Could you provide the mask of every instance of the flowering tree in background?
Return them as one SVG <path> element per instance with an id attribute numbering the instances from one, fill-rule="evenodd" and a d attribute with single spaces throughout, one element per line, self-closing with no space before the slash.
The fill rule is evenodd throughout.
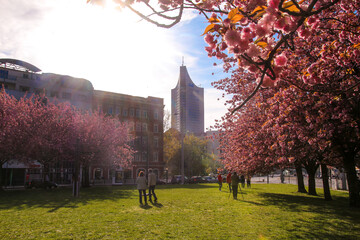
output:
<path id="1" fill-rule="evenodd" d="M 120 122 L 116 119 L 94 112 L 83 113 L 66 104 L 45 103 L 43 97 L 35 96 L 18 100 L 7 94 L 3 89 L 0 93 L 0 165 L 14 159 L 20 161 L 37 160 L 44 166 L 44 180 L 51 166 L 56 163 L 66 160 L 74 163 L 75 170 L 73 178 L 74 182 L 74 195 L 78 195 L 78 187 L 80 166 L 88 166 L 92 164 L 103 164 L 118 167 L 120 166 L 124 168 L 128 167 L 132 158 L 133 151 L 128 144 L 129 140 L 127 125 Z"/>
<path id="2" fill-rule="evenodd" d="M 24 155 L 32 159 L 35 159 L 43 165 L 43 177 L 46 181 L 49 170 L 52 165 L 66 158 L 67 154 L 65 150 L 67 145 L 69 144 L 69 138 L 72 136 L 74 127 L 74 117 L 73 110 L 69 104 L 60 104 L 48 103 L 44 104 L 42 97 L 34 96 L 27 99 L 21 99 L 26 102 L 28 110 L 28 118 L 27 125 L 21 129 L 22 134 L 29 141 L 23 145 L 25 150 Z"/>
<path id="3" fill-rule="evenodd" d="M 23 144 L 29 141 L 23 134 L 21 130 L 23 127 L 27 125 L 28 115 L 27 106 L 24 101 L 18 101 L 13 97 L 6 94 L 5 90 L 1 90 L 0 95 L 0 189 L 1 189 L 3 177 L 1 176 L 3 164 L 17 158 L 25 161 L 22 154 L 24 149 Z"/>
<path id="4" fill-rule="evenodd" d="M 86 176 L 85 179 L 88 180 L 88 171 L 87 173 L 88 166 L 96 164 L 103 164 L 116 167 L 121 167 L 125 168 L 130 166 L 132 158 L 133 151 L 128 144 L 131 139 L 129 138 L 127 125 L 115 119 L 98 112 L 92 112 L 82 113 L 78 111 L 75 118 L 75 131 L 71 141 L 76 143 L 73 145 L 69 145 L 69 152 L 77 159 L 76 163 L 77 165 L 76 169 L 80 171 L 80 165 L 84 166 Z M 85 182 L 85 186 L 90 183 Z"/>

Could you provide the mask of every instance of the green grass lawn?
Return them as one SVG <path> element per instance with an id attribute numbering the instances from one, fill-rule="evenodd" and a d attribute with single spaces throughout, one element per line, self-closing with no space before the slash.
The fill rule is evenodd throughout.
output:
<path id="1" fill-rule="evenodd" d="M 95 187 L 81 189 L 80 197 L 76 199 L 71 196 L 71 188 L 51 190 L 34 189 L 30 190 L 0 192 L 0 239 L 343 239 L 360 239 L 360 212 L 348 207 L 348 192 L 332 191 L 333 201 L 328 202 L 323 200 L 321 189 L 318 189 L 319 196 L 315 197 L 297 193 L 297 186 L 280 184 L 253 184 L 251 189 L 243 189 L 243 199 L 240 193 L 237 200 L 233 200 L 225 187 L 221 193 L 217 188 L 217 184 L 200 184 L 198 185 L 178 185 L 158 186 L 156 192 L 159 199 L 158 203 L 154 205 L 150 203 L 148 207 L 139 207 L 138 193 L 133 186 Z"/>

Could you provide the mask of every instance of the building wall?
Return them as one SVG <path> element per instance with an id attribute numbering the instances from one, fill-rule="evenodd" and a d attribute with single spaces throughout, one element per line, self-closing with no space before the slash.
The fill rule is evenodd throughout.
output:
<path id="1" fill-rule="evenodd" d="M 34 94 L 44 94 L 48 101 L 64 102 L 68 102 L 77 107 L 83 109 L 92 110 L 92 103 L 93 87 L 90 81 L 83 79 L 67 76 L 48 73 L 37 73 L 5 68 L 0 66 L 0 87 L 4 86 L 6 92 L 18 98 L 25 96 L 29 97 Z"/>
<path id="2" fill-rule="evenodd" d="M 171 108 L 172 116 L 172 127 L 176 129 L 180 132 L 184 134 L 188 133 L 192 133 L 196 135 L 203 135 L 204 131 L 204 89 L 196 86 L 191 79 L 185 66 L 180 66 L 180 72 L 179 79 L 176 87 L 171 90 L 171 96 L 172 104 Z"/>
<path id="3" fill-rule="evenodd" d="M 148 97 L 146 98 L 95 90 L 94 93 L 94 110 L 98 110 L 111 115 L 117 116 L 119 120 L 128 124 L 130 133 L 133 138 L 131 145 L 135 151 L 131 173 L 131 177 L 134 179 L 141 168 L 146 174 L 149 168 L 157 169 L 161 176 L 164 171 L 163 148 L 163 98 Z"/>

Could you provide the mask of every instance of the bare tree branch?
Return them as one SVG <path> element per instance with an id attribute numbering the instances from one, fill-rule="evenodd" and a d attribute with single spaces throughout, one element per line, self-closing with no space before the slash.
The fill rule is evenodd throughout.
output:
<path id="1" fill-rule="evenodd" d="M 172 23 L 168 24 L 162 24 L 149 18 L 133 8 L 130 4 L 126 3 L 123 3 L 123 4 L 136 14 L 145 20 L 159 27 L 166 28 L 170 28 L 174 26 L 175 25 L 180 22 L 183 12 L 184 7 L 182 4 L 180 7 L 178 15 L 176 17 Z"/>

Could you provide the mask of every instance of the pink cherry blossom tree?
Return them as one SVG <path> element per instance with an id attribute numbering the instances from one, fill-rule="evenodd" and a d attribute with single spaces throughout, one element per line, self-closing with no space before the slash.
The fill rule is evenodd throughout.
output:
<path id="1" fill-rule="evenodd" d="M 15 159 L 19 161 L 26 161 L 31 159 L 35 159 L 43 165 L 45 175 L 54 164 L 65 160 L 73 162 L 75 167 L 74 180 L 74 195 L 78 195 L 79 177 L 80 166 L 102 163 L 106 165 L 128 167 L 132 159 L 133 151 L 129 145 L 127 144 L 130 140 L 128 133 L 127 125 L 120 122 L 116 119 L 94 112 L 83 112 L 75 109 L 71 106 L 67 104 L 57 104 L 49 102 L 44 103 L 44 96 L 33 96 L 30 98 L 22 98 L 18 100 L 7 94 L 3 89 L 0 93 L 0 161 L 1 165 L 6 162 Z"/>
<path id="2" fill-rule="evenodd" d="M 28 113 L 26 104 L 23 100 L 19 101 L 12 96 L 9 96 L 3 88 L 0 92 L 0 174 L 1 176 L 2 168 L 3 164 L 12 160 L 17 159 L 24 160 L 23 149 L 23 143 L 30 141 L 24 137 L 21 129 L 27 125 L 28 116 L 27 113 Z M 0 190 L 2 185 L 2 178 L 0 175 Z"/>
<path id="3" fill-rule="evenodd" d="M 120 122 L 116 119 L 97 112 L 85 112 L 87 113 L 77 112 L 75 120 L 75 129 L 72 142 L 76 142 L 74 146 L 69 146 L 69 150 L 78 160 L 78 169 L 80 169 L 80 165 L 85 166 L 89 166 L 93 164 L 104 164 L 109 166 L 126 168 L 130 165 L 133 154 L 133 151 L 128 144 L 131 140 L 128 133 L 128 129 L 126 124 Z"/>
<path id="4" fill-rule="evenodd" d="M 45 105 L 42 97 L 34 96 L 25 100 L 29 109 L 29 120 L 27 126 L 22 129 L 23 134 L 29 140 L 23 147 L 28 151 L 23 154 L 38 161 L 43 165 L 43 176 L 45 180 L 51 166 L 56 163 L 63 160 L 66 156 L 65 148 L 68 144 L 68 140 L 72 136 L 74 125 L 74 116 L 72 107 L 67 104 L 55 104 L 50 102 Z"/>

